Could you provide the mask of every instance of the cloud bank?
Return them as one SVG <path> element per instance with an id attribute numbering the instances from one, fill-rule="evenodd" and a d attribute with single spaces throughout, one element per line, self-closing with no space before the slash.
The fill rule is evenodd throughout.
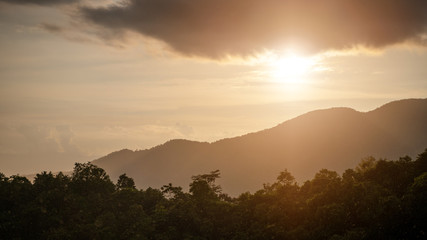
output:
<path id="1" fill-rule="evenodd" d="M 79 0 L 0 0 L 0 2 L 5 2 L 13 4 L 31 4 L 47 6 L 53 5 L 70 4 L 77 2 L 79 2 Z"/>
<path id="2" fill-rule="evenodd" d="M 192 55 L 213 58 L 219 58 L 229 55 L 245 56 L 268 49 L 278 49 L 291 45 L 297 45 L 310 53 L 314 53 L 328 50 L 339 50 L 348 48 L 358 45 L 363 45 L 368 47 L 379 48 L 409 40 L 415 40 L 427 32 L 427 1 L 421 0 L 323 0 L 319 1 L 307 0 L 129 0 L 116 5 L 111 5 L 107 7 L 82 7 L 80 11 L 84 19 L 110 30 L 123 33 L 128 30 L 163 41 L 176 51 L 186 55 Z"/>

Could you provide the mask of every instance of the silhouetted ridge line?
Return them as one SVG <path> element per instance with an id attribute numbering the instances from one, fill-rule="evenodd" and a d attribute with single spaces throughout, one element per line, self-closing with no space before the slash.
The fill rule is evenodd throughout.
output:
<path id="1" fill-rule="evenodd" d="M 271 176 L 275 176 L 279 171 L 286 168 L 291 171 L 299 182 L 309 179 L 321 168 L 326 168 L 341 172 L 356 165 L 360 159 L 369 156 L 392 159 L 407 154 L 414 157 L 427 146 L 427 99 L 410 99 L 391 102 L 369 112 L 359 112 L 353 109 L 343 107 L 315 110 L 286 121 L 274 127 L 260 131 L 236 137 L 219 140 L 212 143 L 191 141 L 182 139 L 171 140 L 165 143 L 149 149 L 135 152 L 128 150 L 120 151 L 94 161 L 98 165 L 104 168 L 114 179 L 124 172 L 134 178 L 137 185 L 141 187 L 153 186 L 158 187 L 170 182 L 187 187 L 189 181 L 187 176 L 216 169 L 221 169 L 223 177 L 219 180 L 224 190 L 232 194 L 247 190 L 253 191 L 261 186 L 265 182 L 272 182 Z"/>

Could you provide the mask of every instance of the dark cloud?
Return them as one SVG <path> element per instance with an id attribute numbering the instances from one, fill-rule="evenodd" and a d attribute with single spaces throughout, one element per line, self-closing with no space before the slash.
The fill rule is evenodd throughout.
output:
<path id="1" fill-rule="evenodd" d="M 40 27 L 45 30 L 52 33 L 60 33 L 64 31 L 63 27 L 53 24 L 47 23 L 44 23 L 40 24 Z"/>
<path id="2" fill-rule="evenodd" d="M 44 5 L 54 5 L 69 4 L 74 3 L 80 1 L 78 0 L 0 0 L 0 2 L 5 2 L 13 4 L 27 4 Z"/>
<path id="3" fill-rule="evenodd" d="M 73 27 L 67 27 L 54 24 L 50 23 L 42 23 L 38 25 L 40 29 L 52 34 L 60 36 L 71 41 L 87 43 L 94 43 L 99 44 L 99 38 L 90 38 L 91 34 L 88 34 L 81 30 L 83 29 L 77 29 Z M 111 45 L 115 47 L 120 47 L 120 45 Z"/>
<path id="4" fill-rule="evenodd" d="M 161 40 L 180 53 L 215 58 L 220 58 L 228 54 L 244 56 L 267 49 L 278 49 L 290 44 L 296 44 L 312 53 L 332 49 L 343 49 L 358 45 L 378 48 L 417 38 L 427 30 L 427 1 L 423 0 L 128 0 L 120 4 L 102 8 L 93 8 L 87 7 L 81 8 L 81 13 L 85 19 L 111 30 L 122 32 L 129 30 Z"/>

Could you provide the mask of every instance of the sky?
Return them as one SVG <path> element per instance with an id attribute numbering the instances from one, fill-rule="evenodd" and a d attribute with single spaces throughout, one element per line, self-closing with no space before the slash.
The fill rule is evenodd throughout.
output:
<path id="1" fill-rule="evenodd" d="M 109 0 L 0 0 L 0 171 L 7 175 L 50 171 L 71 170 L 75 162 L 86 162 L 124 148 L 135 150 L 146 149 L 175 138 L 211 142 L 269 128 L 311 110 L 334 107 L 350 107 L 360 111 L 370 111 L 390 101 L 408 98 L 427 98 L 427 2 L 419 0 L 324 0 L 320 1 L 300 0 Z"/>

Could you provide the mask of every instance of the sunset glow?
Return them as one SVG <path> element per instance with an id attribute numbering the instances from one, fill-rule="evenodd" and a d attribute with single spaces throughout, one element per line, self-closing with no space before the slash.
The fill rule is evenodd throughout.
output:
<path id="1" fill-rule="evenodd" d="M 361 111 L 370 111 L 390 101 L 409 98 L 425 98 L 427 94 L 426 68 L 427 50 L 425 43 L 427 32 L 426 1 L 396 0 L 386 4 L 377 1 L 337 0 L 324 1 L 274 0 L 255 1 L 239 0 L 164 0 L 160 1 L 144 0 L 0 0 L 0 168 L 4 174 L 27 174 L 45 170 L 59 171 L 71 169 L 74 163 L 93 160 L 121 149 L 146 149 L 176 138 L 212 142 L 269 128 L 311 110 L 334 107 L 349 107 Z"/>
<path id="2" fill-rule="evenodd" d="M 327 0 L 323 1 L 281 0 L 0 0 L 0 239 L 228 239 L 243 240 L 266 239 L 423 239 L 427 232 L 427 84 L 427 0 Z"/>
<path id="3" fill-rule="evenodd" d="M 287 54 L 282 56 L 278 57 L 270 62 L 270 75 L 275 81 L 292 84 L 300 83 L 304 81 L 304 77 L 310 73 L 313 69 L 316 63 L 312 58 L 304 57 L 294 54 Z"/>

